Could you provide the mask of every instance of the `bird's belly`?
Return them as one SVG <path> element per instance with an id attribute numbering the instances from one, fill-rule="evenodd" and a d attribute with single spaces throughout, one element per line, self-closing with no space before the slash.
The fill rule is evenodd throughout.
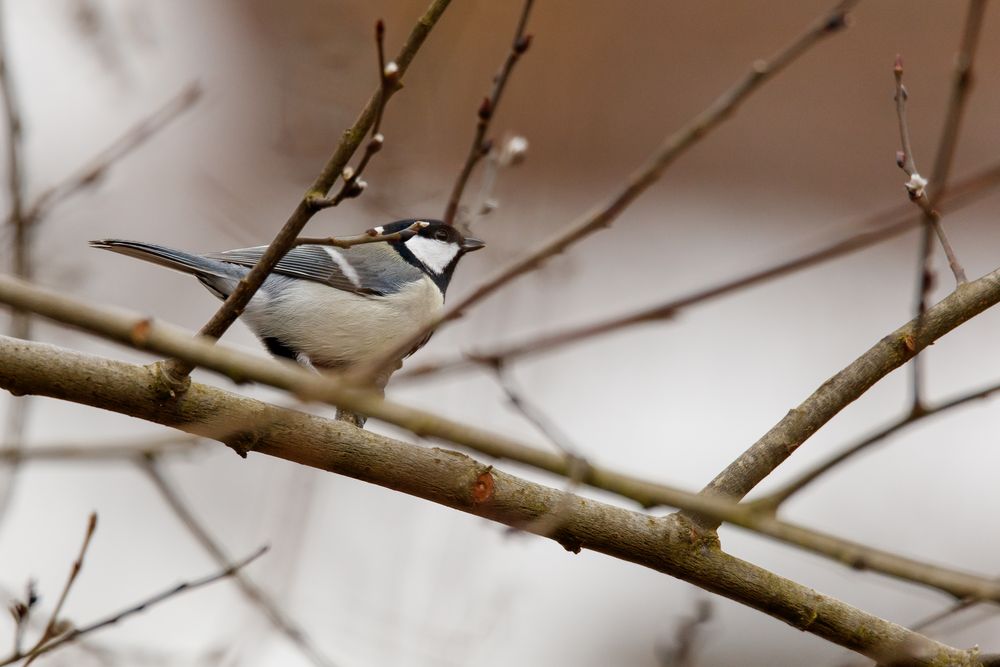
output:
<path id="1" fill-rule="evenodd" d="M 443 309 L 443 296 L 430 279 L 424 279 L 409 285 L 399 292 L 391 295 L 368 298 L 314 282 L 297 281 L 287 287 L 278 298 L 272 298 L 254 308 L 248 308 L 245 317 L 253 330 L 262 337 L 274 337 L 292 349 L 305 355 L 317 367 L 336 368 L 362 363 L 378 358 L 433 320 Z"/>

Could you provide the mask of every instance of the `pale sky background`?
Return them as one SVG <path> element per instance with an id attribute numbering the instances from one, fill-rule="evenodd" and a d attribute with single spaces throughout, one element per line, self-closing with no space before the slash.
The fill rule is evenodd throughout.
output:
<path id="1" fill-rule="evenodd" d="M 198 105 L 117 167 L 96 187 L 55 210 L 39 232 L 35 253 L 41 284 L 197 329 L 218 304 L 191 278 L 87 248 L 87 239 L 123 236 L 203 251 L 268 243 L 375 85 L 372 23 L 384 17 L 394 53 L 425 2 L 10 0 L 4 6 L 11 64 L 24 110 L 29 191 L 39 193 L 194 79 L 206 92 Z M 187 498 L 234 557 L 271 543 L 272 552 L 249 569 L 337 665 L 657 665 L 656 650 L 704 597 L 715 611 L 700 644 L 698 665 L 836 665 L 851 661 L 849 652 L 672 578 L 597 554 L 570 555 L 554 542 L 510 534 L 501 526 L 365 484 L 257 455 L 243 460 L 213 444 L 167 468 Z M 479 306 L 470 317 L 440 333 L 413 361 L 425 361 L 647 306 L 810 249 L 865 214 L 904 201 L 893 103 L 892 60 L 904 54 L 917 164 L 930 171 L 966 3 L 883 0 L 861 3 L 851 29 L 826 41 L 754 96 L 735 117 L 682 159 L 613 225 Z M 910 316 L 917 237 L 912 235 L 691 310 L 675 320 L 637 328 L 518 364 L 513 373 L 525 393 L 595 462 L 695 490 L 825 380 Z M 832 2 L 599 2 L 595 0 L 539 0 L 529 25 L 535 41 L 513 77 L 493 128 L 525 135 L 531 146 L 526 164 L 500 175 L 497 211 L 476 230 L 490 245 L 464 262 L 451 285 L 452 300 L 609 195 L 664 137 L 741 76 L 753 59 L 774 53 Z M 992 577 L 1000 573 L 992 509 L 999 503 L 996 403 L 982 402 L 906 431 L 790 501 L 782 516 L 855 540 Z M 127 465 L 34 464 L 23 467 L 12 507 L 0 522 L 0 586 L 17 592 L 34 576 L 50 610 L 79 544 L 88 511 L 97 510 L 101 524 L 65 612 L 78 624 L 105 615 L 169 585 L 216 569 L 139 472 Z M 313 219 L 310 233 L 353 233 L 398 217 L 439 217 L 473 131 L 475 110 L 506 50 L 521 3 L 459 0 L 432 34 L 386 113 L 386 148 L 372 164 L 364 197 Z M 309 665 L 227 582 L 166 603 L 92 638 L 120 652 L 120 665 Z M 911 623 L 948 605 L 945 595 L 844 566 L 726 527 L 722 541 L 729 552 L 899 623 Z M 473 373 L 389 387 L 392 398 L 547 446 L 509 407 L 489 376 Z M 928 395 L 939 399 L 998 380 L 1000 311 L 988 311 L 928 351 Z M 958 177 L 1000 156 L 1000 10 L 991 5 L 984 28 L 976 79 L 954 171 Z M 806 443 L 764 487 L 780 482 L 901 414 L 907 399 L 906 373 L 897 371 Z M 77 442 L 96 446 L 166 430 L 121 416 L 39 399 L 31 412 L 30 443 Z M 954 245 L 972 278 L 1000 266 L 1000 197 L 994 195 L 945 219 Z M 1000 616 L 980 608 L 930 631 L 950 644 L 1000 652 Z M 42 323 L 41 340 L 121 359 L 152 357 Z M 52 666 L 101 664 L 94 656 L 73 649 L 47 659 Z M 239 324 L 225 340 L 264 353 Z M 556 486 L 554 478 L 504 463 L 503 467 Z M 940 260 L 940 297 L 952 280 Z M 280 401 L 277 391 L 237 389 Z M 371 429 L 406 437 L 388 426 L 371 422 Z M 0 621 L 0 645 L 13 627 Z"/>

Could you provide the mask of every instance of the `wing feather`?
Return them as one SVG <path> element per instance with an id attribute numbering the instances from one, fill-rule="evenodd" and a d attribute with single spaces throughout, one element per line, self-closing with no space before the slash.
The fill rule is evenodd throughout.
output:
<path id="1" fill-rule="evenodd" d="M 407 284 L 421 278 L 421 272 L 401 259 L 396 251 L 383 242 L 356 246 L 346 249 L 317 245 L 304 245 L 293 248 L 275 266 L 274 273 L 319 282 L 341 290 L 365 296 L 383 296 L 397 292 Z M 255 247 L 205 254 L 206 257 L 248 267 L 255 266 L 266 250 L 266 246 Z"/>

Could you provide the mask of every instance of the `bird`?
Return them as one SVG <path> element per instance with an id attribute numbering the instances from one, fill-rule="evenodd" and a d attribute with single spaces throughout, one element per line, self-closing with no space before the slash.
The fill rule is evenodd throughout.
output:
<path id="1" fill-rule="evenodd" d="M 483 241 L 466 235 L 438 219 L 405 219 L 368 230 L 368 235 L 398 235 L 392 240 L 366 243 L 343 248 L 319 244 L 301 244 L 288 251 L 276 265 L 240 316 L 273 356 L 293 360 L 310 369 L 343 371 L 378 360 L 434 321 L 443 309 L 445 295 L 456 266 L 465 254 L 486 247 Z M 224 300 L 264 254 L 267 245 L 200 255 L 150 243 L 117 239 L 91 240 L 90 245 L 194 275 L 214 296 Z M 429 335 L 405 356 L 413 353 L 429 340 Z M 377 382 L 384 386 L 387 376 Z"/>

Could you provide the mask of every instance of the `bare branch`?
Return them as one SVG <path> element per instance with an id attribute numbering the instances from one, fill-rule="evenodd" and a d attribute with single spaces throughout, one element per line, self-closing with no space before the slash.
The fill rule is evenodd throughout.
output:
<path id="1" fill-rule="evenodd" d="M 343 237 L 320 237 L 316 238 L 300 237 L 295 240 L 293 247 L 304 245 L 326 245 L 341 248 L 348 248 L 358 245 L 372 243 L 405 241 L 415 235 L 430 223 L 423 221 L 416 221 L 407 228 L 394 233 L 385 234 L 380 232 L 375 228 L 369 229 L 358 235 Z"/>
<path id="2" fill-rule="evenodd" d="M 928 407 L 918 412 L 911 411 L 903 417 L 817 465 L 780 489 L 752 502 L 753 506 L 773 512 L 784 502 L 820 477 L 858 454 L 883 441 L 895 433 L 928 417 L 934 416 L 974 401 L 985 399 L 1000 390 L 1000 384 L 995 384 L 988 387 L 964 394 L 935 406 Z"/>
<path id="3" fill-rule="evenodd" d="M 93 358 L 49 346 L 0 338 L 0 386 L 22 393 L 38 393 L 126 413 L 225 442 L 241 454 L 256 451 L 291 456 L 285 448 L 298 446 L 280 444 L 280 433 L 298 434 L 303 425 L 285 423 L 295 413 L 245 399 L 243 405 L 252 405 L 255 413 L 233 414 L 229 407 L 217 406 L 209 408 L 200 403 L 209 389 L 199 384 L 199 398 L 183 405 L 201 411 L 175 415 L 168 406 L 181 399 L 164 403 L 161 388 L 150 384 L 150 369 L 102 360 L 96 362 L 107 376 L 112 367 L 118 370 L 106 384 L 98 379 L 102 372 L 95 370 Z M 827 556 L 853 567 L 868 569 L 943 590 L 955 596 L 1000 600 L 1000 583 L 930 565 L 791 524 L 725 498 L 689 493 L 589 466 L 585 482 L 617 492 L 623 490 L 703 516 L 730 523 Z M 425 413 L 392 405 L 377 398 L 369 402 L 371 413 L 394 414 L 393 422 L 423 434 L 442 434 L 456 442 L 473 442 L 476 449 L 486 452 L 502 452 L 510 458 L 566 476 L 566 458 L 538 451 L 519 443 Z M 363 436 L 361 430 L 335 422 L 322 423 L 350 443 Z M 336 471 L 370 481 L 372 462 L 365 457 L 359 464 L 364 470 Z M 226 365 L 232 368 L 239 365 L 237 354 L 217 345 L 206 344 L 210 351 L 218 355 L 229 354 Z M 316 376 L 291 364 L 266 361 L 259 369 L 274 365 L 313 380 Z M 243 368 L 245 378 L 261 375 L 252 366 Z M 242 425 L 239 431 L 220 427 L 220 423 Z M 78 376 L 92 378 L 90 384 L 70 380 Z M 163 337 L 150 334 L 149 341 L 158 341 Z M 141 400 L 123 389 L 141 393 Z M 190 346 L 196 341 L 180 336 Z M 1000 273 L 994 281 L 1000 291 Z"/>
<path id="4" fill-rule="evenodd" d="M 27 652 L 28 658 L 24 666 L 30 665 L 44 651 L 47 644 L 63 631 L 59 622 L 59 616 L 70 591 L 83 565 L 83 561 L 96 528 L 97 522 L 97 515 L 93 511 L 89 516 L 85 535 L 77 559 L 73 562 L 69 575 L 50 618 L 41 636 L 34 646 Z"/>
<path id="5" fill-rule="evenodd" d="M 844 0 L 812 24 L 804 33 L 771 59 L 755 61 L 746 76 L 718 98 L 707 108 L 669 137 L 642 167 L 632 174 L 623 188 L 608 202 L 583 216 L 554 237 L 543 243 L 474 290 L 467 296 L 446 310 L 443 314 L 375 362 L 349 373 L 357 384 L 368 384 L 385 372 L 436 328 L 461 316 L 470 308 L 516 278 L 541 266 L 548 259 L 597 231 L 607 227 L 640 195 L 656 182 L 672 163 L 733 113 L 750 95 L 825 37 L 845 27 L 847 13 L 859 0 Z"/>
<path id="6" fill-rule="evenodd" d="M 24 637 L 33 618 L 31 614 L 39 599 L 36 589 L 34 580 L 29 579 L 25 588 L 24 600 L 16 599 L 9 604 L 9 610 L 15 623 L 13 654 L 21 653 Z"/>
<path id="7" fill-rule="evenodd" d="M 518 478 L 454 452 L 404 443 L 335 421 L 273 406 L 204 385 L 193 384 L 190 392 L 164 402 L 148 368 L 98 358 L 42 344 L 0 337 L 0 386 L 17 391 L 37 393 L 112 410 L 197 433 L 217 432 L 217 420 L 224 419 L 233 423 L 260 424 L 259 429 L 226 438 L 229 444 L 254 441 L 256 451 L 383 486 L 514 527 L 530 526 L 563 505 L 564 492 Z M 699 540 L 692 527 L 682 516 L 655 517 L 574 495 L 553 538 L 570 550 L 585 548 L 649 567 L 751 606 L 802 629 L 877 659 L 905 650 L 918 665 L 970 663 L 970 654 L 935 642 L 722 552 L 715 541 Z M 688 494 L 692 508 L 726 511 L 759 529 L 810 533 L 817 542 L 837 543 L 840 561 L 862 568 L 887 558 L 902 570 L 913 569 L 918 581 L 961 594 L 1000 600 L 1000 583 L 954 571 L 929 566 L 848 543 L 760 515 L 719 498 Z"/>
<path id="8" fill-rule="evenodd" d="M 693 614 L 681 620 L 676 630 L 674 644 L 658 651 L 660 662 L 664 667 L 695 667 L 696 663 L 694 659 L 695 646 L 704 627 L 712 618 L 713 614 L 711 601 L 705 599 L 701 599 L 696 602 Z"/>
<path id="9" fill-rule="evenodd" d="M 967 281 L 964 269 L 959 262 L 944 232 L 936 205 L 946 191 L 964 110 L 970 89 L 973 62 L 985 8 L 985 0 L 970 0 L 963 36 L 956 61 L 951 94 L 936 155 L 930 193 L 921 184 L 919 195 L 908 183 L 907 192 L 924 213 L 924 225 L 918 257 L 917 293 L 915 299 L 915 311 L 918 317 L 924 312 L 934 280 L 932 264 L 932 230 L 936 233 L 945 252 L 957 284 Z M 910 144 L 905 109 L 907 93 L 902 84 L 902 60 L 898 55 L 894 71 L 896 83 L 896 104 L 903 151 L 897 160 L 912 182 L 926 182 L 917 173 Z M 912 412 L 919 413 L 922 409 L 923 371 L 922 360 L 918 355 L 913 361 L 911 367 Z"/>
<path id="10" fill-rule="evenodd" d="M 841 240 L 785 261 L 635 312 L 580 326 L 572 327 L 522 342 L 490 350 L 472 351 L 459 358 L 417 366 L 398 375 L 397 379 L 415 378 L 453 369 L 467 369 L 479 364 L 490 364 L 497 360 L 506 362 L 544 352 L 640 324 L 670 319 L 684 309 L 849 254 L 901 235 L 912 229 L 923 218 L 912 213 L 909 205 L 901 204 L 853 223 L 849 228 L 861 230 L 846 234 Z M 1000 164 L 995 164 L 964 179 L 950 188 L 943 198 L 948 210 L 958 210 L 982 198 L 1000 183 Z"/>
<path id="11" fill-rule="evenodd" d="M 0 96 L 4 110 L 7 145 L 6 161 L 7 179 L 7 192 L 10 206 L 5 222 L 14 229 L 11 250 L 13 275 L 25 280 L 31 280 L 34 272 L 31 254 L 31 243 L 33 228 L 32 220 L 24 211 L 26 198 L 22 115 L 10 66 L 6 16 L 8 8 L 5 3 L 0 9 Z M 1 438 L 12 446 L 20 449 L 27 427 L 30 403 L 25 399 L 11 401 L 6 413 Z M 13 495 L 18 473 L 18 469 L 14 466 L 5 471 L 5 479 L 0 481 L 0 518 L 4 515 Z M 28 313 L 15 310 L 11 316 L 9 332 L 14 337 L 26 339 L 31 338 L 32 328 L 31 318 Z"/>
<path id="12" fill-rule="evenodd" d="M 913 320 L 889 335 L 820 388 L 714 480 L 705 493 L 693 494 L 589 465 L 583 482 L 651 505 L 664 504 L 683 509 L 689 517 L 699 516 L 699 525 L 715 527 L 722 520 L 822 553 L 847 563 L 925 583 L 964 598 L 971 585 L 968 579 L 907 559 L 779 521 L 763 513 L 735 503 L 829 419 L 885 375 L 912 357 L 917 351 L 1000 300 L 1000 269 L 964 286 L 929 310 L 921 337 L 915 337 Z M 395 424 L 422 436 L 433 435 L 494 457 L 514 460 L 565 476 L 569 474 L 566 458 L 493 433 L 387 401 L 377 393 L 343 386 L 334 379 L 309 372 L 290 362 L 259 358 L 189 336 L 176 328 L 121 314 L 120 310 L 95 307 L 0 276 L 0 301 L 140 348 L 173 355 L 242 381 L 256 381 L 287 390 L 304 399 L 321 401 Z M 266 439 L 246 433 L 253 428 L 272 429 L 282 414 L 260 408 L 254 420 L 227 418 L 221 409 L 213 427 L 203 424 L 196 433 L 226 442 L 240 454 L 260 448 Z M 33 393 L 26 381 L 40 372 L 58 378 L 75 370 L 52 355 L 60 370 L 15 364 L 18 349 L 53 350 L 25 342 L 18 344 L 8 342 L 0 369 L 0 384 L 17 393 Z M 69 396 L 86 404 L 91 391 L 107 391 L 107 386 L 82 386 Z M 162 396 L 168 389 L 146 378 L 143 391 Z M 136 415 L 162 424 L 165 417 L 154 412 Z M 118 397 L 111 401 L 98 401 L 97 406 L 119 410 Z M 68 364 L 82 356 L 59 350 Z M 244 425 L 238 433 L 221 423 Z M 75 390 L 58 383 L 55 392 Z M 718 493 L 732 495 L 736 499 L 718 498 Z M 979 587 L 973 595 L 983 597 Z"/>
<path id="13" fill-rule="evenodd" d="M 317 210 L 313 202 L 325 198 L 374 123 L 381 107 L 385 104 L 384 93 L 394 89 L 384 88 L 381 80 L 379 85 L 350 129 L 346 131 L 336 150 L 253 269 L 242 279 L 220 308 L 200 330 L 202 336 L 218 338 L 228 329 L 244 309 L 276 264 L 293 246 L 296 239 Z M 401 80 L 412 60 L 449 4 L 451 0 L 432 0 L 431 4 L 414 26 L 406 42 L 393 62 L 396 66 L 395 75 Z M 175 391 L 183 391 L 185 379 L 193 369 L 190 365 L 176 359 L 163 366 L 165 378 L 173 385 Z"/>
<path id="14" fill-rule="evenodd" d="M 341 174 L 344 182 L 337 194 L 330 198 L 313 196 L 308 202 L 317 210 L 338 206 L 345 199 L 359 197 L 368 184 L 360 178 L 370 161 L 381 149 L 384 143 L 384 137 L 380 131 L 384 110 L 390 96 L 401 87 L 400 78 L 401 73 L 395 62 L 385 63 L 384 40 L 385 29 L 384 22 L 380 19 L 376 22 L 375 35 L 380 86 L 374 121 L 371 128 L 371 137 L 366 145 L 362 158 L 356 168 L 345 167 Z"/>
<path id="15" fill-rule="evenodd" d="M 949 188 L 949 180 L 964 112 L 973 82 L 973 65 L 981 31 L 987 0 L 969 0 L 969 4 L 962 39 L 955 61 L 951 93 L 944 123 L 938 144 L 929 191 L 930 200 L 935 206 Z"/>
<path id="16" fill-rule="evenodd" d="M 568 483 L 564 489 L 569 493 L 575 493 L 577 488 L 584 480 L 590 470 L 590 465 L 586 458 L 579 454 L 578 448 L 573 444 L 568 436 L 545 416 L 541 409 L 531 403 L 515 388 L 512 380 L 501 364 L 494 364 L 495 376 L 498 383 L 507 396 L 509 403 L 551 443 L 565 457 Z M 541 519 L 533 526 L 520 529 L 540 535 L 551 536 L 559 527 L 563 514 L 568 508 L 573 496 L 566 495 L 563 506 L 554 508 L 551 514 Z"/>
<path id="17" fill-rule="evenodd" d="M 817 430 L 891 371 L 901 366 L 938 338 L 970 318 L 958 313 L 973 305 L 968 299 L 977 299 L 981 289 L 998 292 L 996 302 L 1000 300 L 1000 269 L 975 281 L 962 284 L 950 295 L 928 310 L 923 318 L 916 318 L 883 338 L 871 348 L 826 382 L 727 467 L 702 492 L 741 499 L 789 456 Z M 704 528 L 714 528 L 713 522 L 696 521 Z"/>
<path id="18" fill-rule="evenodd" d="M 4 446 L 0 446 L 0 465 L 29 462 L 67 461 L 105 463 L 111 461 L 122 461 L 131 462 L 142 456 L 171 456 L 177 454 L 188 454 L 202 447 L 204 439 L 197 437 L 172 434 L 165 437 L 143 439 L 111 445 L 63 444 L 40 445 L 25 449 Z"/>
<path id="19" fill-rule="evenodd" d="M 201 523 L 181 497 L 177 489 L 167 479 L 156 459 L 150 456 L 134 459 L 177 518 L 200 545 L 215 560 L 217 565 L 225 569 L 232 567 L 232 561 L 221 545 L 217 543 L 205 526 Z M 320 667 L 330 667 L 333 663 L 318 650 L 308 635 L 283 611 L 278 603 L 246 574 L 235 569 L 232 575 L 234 582 L 248 600 L 260 610 L 274 627 L 292 643 L 311 663 Z"/>
<path id="20" fill-rule="evenodd" d="M 68 176 L 64 181 L 52 186 L 40 194 L 31 205 L 27 214 L 28 218 L 34 221 L 40 220 L 55 206 L 95 184 L 113 167 L 164 129 L 196 104 L 204 92 L 198 82 L 191 82 L 159 108 L 133 125 L 111 143 Z"/>
<path id="21" fill-rule="evenodd" d="M 498 73 L 494 76 L 492 92 L 489 97 L 484 98 L 477 112 L 477 127 L 467 157 L 453 186 L 443 218 L 445 224 L 454 225 L 463 193 L 474 167 L 490 151 L 491 145 L 486 139 L 490 124 L 497 110 L 502 93 L 514 67 L 520 58 L 530 48 L 531 36 L 525 34 L 528 17 L 534 0 L 525 0 L 521 12 L 509 52 Z"/>
<path id="22" fill-rule="evenodd" d="M 116 624 L 130 616 L 134 615 L 180 594 L 196 590 L 231 576 L 264 554 L 269 549 L 265 545 L 248 557 L 219 572 L 200 579 L 183 582 L 155 595 L 149 597 L 126 609 L 105 618 L 84 626 L 70 630 L 56 639 L 26 654 L 15 654 L 0 662 L 0 667 L 11 664 L 27 657 L 33 659 L 100 629 Z"/>

